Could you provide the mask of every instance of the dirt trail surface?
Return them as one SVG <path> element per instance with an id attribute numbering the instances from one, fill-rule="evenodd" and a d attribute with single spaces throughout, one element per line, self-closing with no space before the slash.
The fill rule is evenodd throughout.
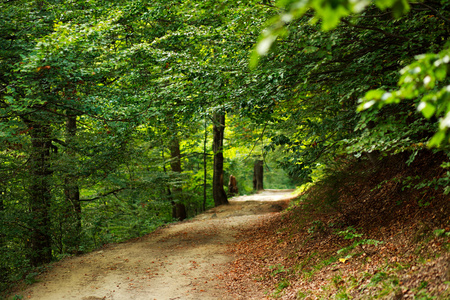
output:
<path id="1" fill-rule="evenodd" d="M 210 210 L 189 221 L 179 222 L 158 230 L 146 236 L 125 243 L 108 245 L 104 249 L 80 256 L 68 258 L 54 264 L 52 269 L 38 277 L 39 281 L 20 293 L 26 299 L 36 299 L 55 300 L 66 299 L 89 300 L 112 299 L 116 300 L 181 299 L 234 299 L 223 286 L 221 279 L 227 265 L 234 258 L 227 252 L 227 246 L 237 241 L 235 235 L 243 229 L 253 225 L 262 215 L 277 212 L 286 207 L 290 198 L 293 198 L 292 190 L 267 190 L 255 195 L 237 197 L 230 200 L 230 205 L 222 206 Z M 255 291 L 246 299 L 261 299 L 265 296 Z"/>

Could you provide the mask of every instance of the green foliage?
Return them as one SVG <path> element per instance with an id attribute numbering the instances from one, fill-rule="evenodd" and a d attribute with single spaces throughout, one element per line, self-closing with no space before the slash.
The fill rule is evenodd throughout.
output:
<path id="1" fill-rule="evenodd" d="M 29 160 L 35 155 L 32 143 L 33 124 L 48 128 L 47 142 L 52 152 L 45 163 L 51 173 L 46 177 L 49 193 L 45 209 L 50 222 L 44 232 L 51 237 L 53 255 L 57 258 L 70 254 L 87 251 L 107 243 L 121 241 L 145 234 L 172 220 L 171 201 L 182 202 L 187 206 L 189 217 L 201 211 L 203 202 L 195 178 L 204 178 L 198 157 L 187 155 L 183 162 L 187 171 L 182 175 L 167 171 L 169 164 L 167 146 L 171 136 L 177 130 L 192 142 L 198 118 L 191 118 L 193 111 L 199 111 L 198 103 L 174 100 L 174 90 L 182 100 L 189 92 L 180 70 L 167 68 L 183 57 L 183 64 L 193 57 L 177 51 L 177 47 L 190 40 L 169 32 L 185 26 L 184 20 L 175 18 L 177 5 L 170 12 L 161 10 L 167 3 L 153 3 L 151 7 L 142 3 L 78 3 L 15 1 L 2 4 L 2 18 L 1 53 L 0 67 L 2 71 L 0 95 L 1 129 L 0 203 L 1 293 L 12 282 L 24 278 L 30 269 L 30 256 L 35 255 L 29 247 L 35 222 L 29 212 L 31 206 L 35 204 L 29 195 L 34 178 Z M 76 211 L 76 203 L 67 200 L 65 187 L 69 179 L 80 190 L 81 213 Z M 65 125 L 68 116 L 73 116 L 77 123 L 76 132 L 69 139 Z M 183 191 L 178 200 L 168 196 L 168 191 L 183 186 Z M 170 27 L 153 18 L 158 15 L 174 21 Z M 184 151 L 199 152 L 199 144 L 191 143 Z M 167 33 L 173 39 L 169 44 L 161 38 Z M 185 107 L 178 111 L 177 105 Z M 81 221 L 80 228 L 75 227 Z"/>
<path id="2" fill-rule="evenodd" d="M 416 61 L 405 67 L 401 71 L 401 76 L 398 82 L 399 90 L 389 92 L 380 89 L 367 92 L 362 100 L 363 103 L 359 106 L 359 110 L 363 110 L 375 105 L 380 108 L 387 104 L 398 103 L 402 100 L 413 100 L 417 103 L 417 110 L 421 112 L 425 118 L 429 119 L 432 117 L 440 118 L 438 130 L 429 142 L 430 147 L 438 147 L 443 143 L 448 143 L 447 130 L 450 126 L 450 104 L 449 106 L 450 98 L 449 82 L 447 77 L 447 73 L 450 65 L 450 49 L 447 42 L 446 48 L 438 53 L 434 54 L 424 54 L 416 57 Z"/>
<path id="3" fill-rule="evenodd" d="M 394 16 L 399 17 L 409 11 L 410 7 L 408 1 L 402 0 L 388 0 L 366 1 L 362 0 L 358 1 L 331 1 L 315 0 L 309 1 L 287 0 L 281 0 L 276 3 L 281 8 L 282 13 L 275 17 L 271 21 L 271 26 L 265 31 L 253 53 L 251 65 L 255 67 L 260 56 L 266 55 L 272 45 L 278 37 L 286 35 L 287 29 L 291 30 L 290 23 L 302 17 L 311 10 L 315 11 L 309 23 L 316 23 L 320 20 L 322 30 L 327 31 L 337 27 L 341 19 L 353 14 L 363 12 L 372 2 L 379 8 L 384 10 L 385 9 L 391 8 Z"/>
<path id="4" fill-rule="evenodd" d="M 344 239 L 353 240 L 353 239 L 362 237 L 362 234 L 357 233 L 355 229 L 351 226 L 346 229 L 347 230 L 340 231 L 337 233 L 338 235 L 343 237 Z"/>
<path id="5" fill-rule="evenodd" d="M 280 280 L 279 280 L 277 285 L 275 289 L 272 294 L 272 296 L 276 298 L 279 297 L 282 292 L 285 288 L 289 287 L 290 283 L 288 279 L 289 278 L 284 277 Z M 283 265 L 280 264 L 272 266 L 269 266 L 269 270 L 273 270 L 270 272 L 270 276 L 274 277 L 283 274 L 286 276 L 290 273 L 290 270 L 285 268 Z"/>
<path id="6" fill-rule="evenodd" d="M 442 237 L 445 236 L 449 237 L 450 236 L 450 232 L 449 232 L 444 229 L 437 229 L 432 232 L 438 237 Z"/>
<path id="7" fill-rule="evenodd" d="M 274 271 L 271 272 L 271 276 L 275 276 L 281 273 L 283 273 L 287 271 L 284 267 L 284 266 L 279 264 L 274 266 L 269 266 L 269 269 Z"/>
<path id="8" fill-rule="evenodd" d="M 351 258 L 354 254 L 349 253 L 354 249 L 358 247 L 360 247 L 364 252 L 364 245 L 368 245 L 379 246 L 377 245 L 384 243 L 381 241 L 379 241 L 371 239 L 362 239 L 360 238 L 364 235 L 356 232 L 356 229 L 351 226 L 350 225 L 347 229 L 337 232 L 336 234 L 342 237 L 347 240 L 353 241 L 353 243 L 352 244 L 337 251 L 338 254 L 341 254 L 346 255 L 344 259 L 344 261 L 347 259 Z"/>
<path id="9" fill-rule="evenodd" d="M 320 220 L 316 220 L 312 222 L 312 226 L 309 228 L 308 229 L 308 233 L 319 233 L 323 232 L 325 228 L 325 224 L 321 221 Z"/>
<path id="10" fill-rule="evenodd" d="M 278 283 L 276 288 L 274 292 L 273 291 L 273 296 L 276 297 L 277 297 L 281 294 L 284 289 L 290 286 L 290 283 L 288 279 L 286 278 L 285 278 Z"/>
<path id="11" fill-rule="evenodd" d="M 412 54 L 436 48 L 436 42 L 443 33 L 438 22 L 428 18 L 426 13 L 412 12 L 400 20 L 385 17 L 377 8 L 370 6 L 358 16 L 348 20 L 330 32 L 320 31 L 318 25 L 308 23 L 309 18 L 297 18 L 289 23 L 289 33 L 285 35 L 267 56 L 267 59 L 261 59 L 255 72 L 265 75 L 264 71 L 278 74 L 276 91 L 271 92 L 276 109 L 272 115 L 275 129 L 271 134 L 272 143 L 266 146 L 267 150 L 284 149 L 280 162 L 292 177 L 297 178 L 301 182 L 311 181 L 315 170 L 326 164 L 339 155 L 347 153 L 359 155 L 377 150 L 389 153 L 396 152 L 409 151 L 418 144 L 426 141 L 434 130 L 433 123 L 422 120 L 415 112 L 415 108 L 410 105 L 403 105 L 377 113 L 371 111 L 361 115 L 356 114 L 357 99 L 370 89 L 377 85 L 395 86 L 397 69 L 404 65 Z M 416 43 L 416 38 L 411 28 L 402 24 L 408 24 L 418 30 L 424 26 L 432 29 L 434 37 Z M 384 30 L 379 28 L 395 28 L 395 34 Z M 269 98 L 265 103 L 269 107 Z"/>
<path id="12" fill-rule="evenodd" d="M 272 93 L 272 100 L 277 104 L 272 121 L 279 122 L 281 131 L 272 133 L 272 143 L 267 146 L 267 150 L 283 149 L 283 155 L 279 161 L 289 174 L 300 183 L 312 181 L 315 171 L 336 157 L 345 153 L 361 157 L 380 151 L 382 155 L 390 155 L 402 152 L 411 152 L 409 163 L 413 161 L 417 151 L 427 143 L 438 128 L 434 119 L 427 120 L 420 117 L 414 103 L 401 103 L 378 110 L 367 110 L 359 114 L 355 112 L 358 100 L 375 87 L 381 86 L 385 89 L 394 89 L 398 81 L 397 69 L 406 68 L 400 82 L 405 90 L 416 93 L 435 94 L 445 98 L 446 76 L 446 49 L 436 55 L 432 54 L 420 56 L 422 66 L 420 76 L 413 72 L 417 65 L 406 67 L 416 55 L 432 51 L 440 51 L 445 45 L 448 28 L 447 1 L 432 4 L 412 3 L 414 9 L 408 12 L 410 4 L 405 1 L 343 2 L 333 3 L 332 8 L 326 8 L 329 3 L 318 1 L 278 1 L 277 5 L 285 9 L 273 19 L 255 49 L 252 60 L 255 71 L 263 75 L 265 70 L 270 70 L 272 79 L 277 74 L 277 91 Z M 379 98 L 388 93 L 371 92 Z M 416 36 L 422 30 L 428 31 L 428 35 Z M 423 85 L 427 76 L 428 86 Z M 379 11 L 390 8 L 391 12 Z M 329 30 L 323 33 L 320 28 Z"/>
<path id="13" fill-rule="evenodd" d="M 218 111 L 227 113 L 231 126 L 226 135 L 225 177 L 236 175 L 241 194 L 251 192 L 253 159 L 264 158 L 267 188 L 287 188 L 325 178 L 308 201 L 320 204 L 320 209 L 339 209 L 340 192 L 350 190 L 358 178 L 369 178 L 379 157 L 407 152 L 411 163 L 425 144 L 440 146 L 448 140 L 448 64 L 448 0 L 437 3 L 409 3 L 403 0 L 354 1 L 293 0 L 267 1 L 131 1 L 113 2 L 91 1 L 32 1 L 20 0 L 1 3 L 0 72 L 0 261 L 2 289 L 15 280 L 24 279 L 36 255 L 29 245 L 39 231 L 50 240 L 53 256 L 60 257 L 145 234 L 172 220 L 171 203 L 183 203 L 190 217 L 212 205 L 211 192 L 211 116 Z M 412 180 L 409 184 L 419 189 L 442 187 L 448 192 L 448 176 L 425 182 Z M 174 139 L 180 142 L 181 172 L 172 170 L 171 143 Z M 77 189 L 81 201 L 68 197 L 70 187 Z M 318 221 L 309 230 L 316 232 L 325 230 Z M 70 118 L 77 124 L 70 132 L 67 123 Z M 347 168 L 355 160 L 361 161 L 357 169 Z M 204 156 L 206 160 L 206 176 L 203 167 Z M 356 113 L 358 105 L 364 112 Z M 41 168 L 45 174 L 36 175 Z"/>
<path id="14" fill-rule="evenodd" d="M 387 273 L 383 272 L 377 272 L 370 280 L 369 286 L 370 285 L 375 285 L 387 279 Z"/>

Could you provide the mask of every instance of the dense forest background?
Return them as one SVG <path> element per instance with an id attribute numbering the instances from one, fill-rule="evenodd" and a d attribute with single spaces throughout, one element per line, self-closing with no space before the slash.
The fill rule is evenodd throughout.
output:
<path id="1" fill-rule="evenodd" d="M 18 0 L 0 2 L 0 273 L 1 291 L 17 280 L 26 279 L 36 267 L 68 255 L 85 252 L 105 244 L 143 235 L 168 222 L 194 215 L 212 206 L 226 203 L 227 177 L 236 176 L 240 193 L 251 193 L 254 163 L 263 160 L 266 188 L 291 188 L 324 179 L 342 187 L 342 178 L 368 176 L 385 166 L 382 162 L 394 157 L 396 163 L 408 166 L 418 157 L 442 166 L 434 178 L 424 177 L 421 169 L 407 178 L 398 178 L 405 188 L 420 190 L 424 195 L 428 189 L 449 193 L 448 130 L 450 126 L 449 47 L 450 16 L 448 0 L 416 2 L 396 1 L 276 1 L 103 1 L 33 1 Z M 421 197 L 421 205 L 428 206 L 432 200 Z M 363 162 L 364 168 L 350 168 Z"/>

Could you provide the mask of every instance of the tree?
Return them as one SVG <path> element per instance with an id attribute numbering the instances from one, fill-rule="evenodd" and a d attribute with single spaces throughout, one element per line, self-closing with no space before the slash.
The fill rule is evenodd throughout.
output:
<path id="1" fill-rule="evenodd" d="M 413 100 L 416 104 L 418 109 L 426 119 L 435 118 L 439 118 L 439 125 L 437 131 L 427 144 L 431 147 L 437 147 L 444 146 L 450 142 L 448 134 L 450 115 L 448 101 L 450 93 L 448 86 L 449 81 L 447 77 L 450 51 L 450 46 L 447 42 L 447 48 L 436 54 L 426 54 L 417 57 L 416 61 L 405 67 L 401 71 L 402 75 L 398 82 L 399 90 L 389 91 L 381 89 L 368 91 L 365 95 L 358 109 L 361 111 L 366 110 L 375 105 L 380 109 L 387 104 L 399 104 L 403 99 Z"/>
<path id="2" fill-rule="evenodd" d="M 181 199 L 176 199 L 181 197 L 182 187 L 178 186 L 172 189 L 171 197 L 177 200 L 172 200 L 172 211 L 173 211 L 172 215 L 174 219 L 178 219 L 181 221 L 187 217 L 186 213 L 186 209 L 185 205 L 181 201 Z M 170 142 L 170 149 L 171 159 L 170 163 L 172 172 L 178 173 L 182 173 L 181 162 L 181 154 L 179 141 L 176 135 Z"/>
<path id="3" fill-rule="evenodd" d="M 28 175 L 29 181 L 22 177 L 20 181 L 28 183 L 27 190 L 27 195 L 23 195 L 28 201 L 30 210 L 27 217 L 28 221 L 26 225 L 29 230 L 26 235 L 29 239 L 30 250 L 27 257 L 32 265 L 36 265 L 49 262 L 52 257 L 51 251 L 50 220 L 48 208 L 50 204 L 50 181 L 52 172 L 50 167 L 51 145 L 50 133 L 51 129 L 48 123 L 41 123 L 39 118 L 30 115 L 28 110 L 19 103 L 15 103 L 13 98 L 6 95 L 16 92 L 25 95 L 25 91 L 14 84 L 16 77 L 15 70 L 18 66 L 22 55 L 26 55 L 32 47 L 34 38 L 47 34 L 50 30 L 48 23 L 52 22 L 54 16 L 46 11 L 42 4 L 31 5 L 28 1 L 18 1 L 14 3 L 8 3 L 2 4 L 2 16 L 1 53 L 0 68 L 2 72 L 0 83 L 0 101 L 2 137 L 2 150 L 6 150 L 2 164 L 2 172 L 1 177 L 5 179 L 6 187 L 17 180 L 17 169 L 8 169 L 15 166 L 15 162 L 21 164 L 19 160 L 13 158 L 20 152 L 23 156 L 25 143 L 30 142 L 30 151 L 26 169 L 22 168 L 22 172 Z M 2 219 L 8 222 L 8 217 L 12 202 L 4 200 L 9 198 L 8 188 L 2 195 Z M 29 136 L 30 139 L 14 137 L 22 131 Z M 0 235 L 10 237 L 6 232 Z M 3 223 L 3 233 L 7 227 Z M 31 35 L 31 42 L 27 35 Z M 13 150 L 11 145 L 15 145 Z M 11 265 L 7 265 L 8 270 Z M 10 240 L 5 243 L 9 244 Z"/>
<path id="4" fill-rule="evenodd" d="M 398 69 L 407 64 L 415 55 L 443 47 L 448 28 L 441 18 L 430 17 L 435 11 L 446 14 L 436 6 L 427 8 L 413 4 L 413 9 L 406 15 L 402 15 L 398 6 L 394 11 L 396 18 L 389 12 L 383 12 L 377 6 L 371 5 L 348 18 L 349 12 L 353 9 L 344 10 L 333 15 L 322 8 L 313 15 L 323 20 L 315 25 L 309 22 L 313 11 L 306 13 L 308 5 L 316 7 L 313 2 L 286 1 L 286 9 L 262 37 L 254 52 L 253 63 L 259 62 L 253 71 L 276 82 L 275 88 L 270 95 L 272 99 L 266 99 L 259 107 L 275 108 L 272 115 L 277 132 L 271 131 L 272 143 L 266 147 L 271 150 L 282 147 L 286 150 L 281 162 L 293 177 L 302 178 L 304 182 L 312 180 L 314 170 L 320 169 L 337 156 L 345 154 L 367 157 L 376 151 L 387 154 L 409 151 L 417 144 L 423 143 L 431 137 L 433 123 L 419 117 L 413 105 L 404 104 L 377 112 L 372 111 L 361 114 L 356 112 L 358 101 L 367 91 L 376 86 L 395 87 L 397 82 Z M 424 30 L 434 34 L 418 37 L 417 32 Z M 330 7 L 330 11 L 339 10 L 339 6 Z M 261 85 L 272 87 L 260 79 Z M 272 52 L 268 50 L 273 43 Z M 253 90 L 253 95 L 259 95 Z"/>
<path id="5" fill-rule="evenodd" d="M 213 149 L 214 155 L 213 178 L 213 195 L 215 206 L 219 206 L 221 205 L 228 204 L 228 200 L 223 186 L 224 186 L 223 164 L 224 162 L 223 151 L 223 147 L 225 124 L 225 114 L 222 112 L 215 112 L 213 115 Z"/>
<path id="6" fill-rule="evenodd" d="M 79 198 L 81 181 L 85 184 L 90 178 L 98 182 L 105 182 L 105 178 L 116 169 L 124 154 L 123 150 L 137 111 L 142 111 L 145 104 L 133 97 L 136 87 L 131 85 L 134 76 L 123 71 L 130 68 L 129 62 L 138 59 L 141 53 L 139 49 L 130 50 L 130 44 L 122 43 L 124 35 L 128 39 L 130 35 L 128 24 L 122 24 L 123 17 L 113 5 L 93 3 L 64 4 L 59 1 L 42 2 L 28 1 L 15 1 L 2 4 L 2 21 L 6 28 L 0 37 L 2 42 L 1 79 L 1 128 L 6 129 L 2 145 L 17 145 L 4 157 L 15 164 L 3 161 L 1 177 L 8 178 L 8 173 L 14 176 L 6 184 L 11 185 L 7 192 L 8 200 L 3 216 L 16 214 L 16 218 L 2 217 L 2 233 L 9 237 L 20 228 L 24 231 L 16 248 L 11 245 L 8 249 L 20 249 L 19 253 L 26 253 L 28 259 L 23 259 L 24 265 L 29 260 L 33 266 L 49 262 L 57 251 L 65 251 L 64 247 L 77 250 L 81 241 L 81 201 L 89 201 Z M 28 187 L 21 196 L 12 192 L 21 184 Z M 20 199 L 28 199 L 30 213 L 26 216 L 27 204 Z M 20 270 L 21 266 L 10 266 L 10 270 Z M 125 190 L 123 183 L 121 187 L 114 190 Z M 134 66 L 136 72 L 143 71 Z M 31 243 L 27 250 L 27 239 Z M 78 128 L 77 119 L 82 125 Z M 74 222 L 70 222 L 72 213 Z M 130 23 L 136 21 L 129 18 Z M 12 205 L 17 202 L 22 205 Z"/>
<path id="7" fill-rule="evenodd" d="M 263 174 L 264 169 L 263 160 L 259 160 L 259 159 L 255 161 L 254 167 L 253 184 L 253 188 L 255 191 L 259 191 L 264 189 L 263 181 L 264 175 Z"/>
<path id="8" fill-rule="evenodd" d="M 31 213 L 32 220 L 30 224 L 32 229 L 31 236 L 31 253 L 30 260 L 32 266 L 38 266 L 50 262 L 52 258 L 52 242 L 50 232 L 50 221 L 49 210 L 51 198 L 51 188 L 50 179 L 52 172 L 50 165 L 51 146 L 50 129 L 48 124 L 41 124 L 35 121 L 28 119 L 24 119 L 30 131 L 32 148 L 30 159 L 31 177 L 31 183 L 29 188 Z"/>
<path id="9" fill-rule="evenodd" d="M 78 182 L 78 176 L 67 172 L 64 179 L 64 184 L 65 186 L 64 191 L 67 208 L 66 214 L 74 224 L 71 228 L 67 245 L 68 248 L 72 248 L 74 252 L 78 252 L 81 243 L 80 239 L 82 227 L 82 211 L 80 199 L 80 194 Z M 76 137 L 77 125 L 76 115 L 68 115 L 66 121 L 66 138 L 65 142 L 68 146 L 66 152 L 68 159 L 76 159 L 77 155 L 76 151 L 74 149 L 75 145 L 74 141 Z M 76 163 L 71 165 L 76 168 Z"/>

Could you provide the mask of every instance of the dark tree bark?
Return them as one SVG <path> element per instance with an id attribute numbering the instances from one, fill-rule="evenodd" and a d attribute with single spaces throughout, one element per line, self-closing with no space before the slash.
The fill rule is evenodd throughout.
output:
<path id="1" fill-rule="evenodd" d="M 182 170 L 181 165 L 181 154 L 179 142 L 178 138 L 174 137 L 170 144 L 171 161 L 170 163 L 172 171 L 181 174 Z M 172 200 L 172 217 L 181 221 L 186 219 L 187 215 L 185 205 L 182 203 Z M 175 187 L 171 196 L 175 198 L 180 195 L 182 191 L 182 187 Z"/>
<path id="2" fill-rule="evenodd" d="M 203 204 L 202 208 L 204 212 L 206 210 L 207 190 L 207 136 L 208 138 L 207 129 L 207 120 L 205 116 L 204 130 L 205 130 L 204 136 L 203 155 L 203 169 L 204 173 L 203 184 Z"/>
<path id="3" fill-rule="evenodd" d="M 50 178 L 52 173 L 50 166 L 50 156 L 52 145 L 51 145 L 49 125 L 41 124 L 37 122 L 27 122 L 31 138 L 32 152 L 30 159 L 31 175 L 31 184 L 29 189 L 30 199 L 30 205 L 32 224 L 32 230 L 30 240 L 31 248 L 30 261 L 33 266 L 38 266 L 50 262 L 52 258 L 52 243 L 50 231 L 50 223 L 49 212 L 51 196 Z"/>
<path id="4" fill-rule="evenodd" d="M 67 206 L 71 208 L 67 213 L 68 216 L 73 216 L 74 221 L 73 225 L 69 224 L 69 229 L 66 240 L 68 250 L 77 253 L 79 252 L 81 228 L 81 206 L 79 189 L 77 176 L 71 174 L 67 174 L 64 179 L 65 183 L 64 190 Z M 66 143 L 69 147 L 66 154 L 69 156 L 75 155 L 75 152 L 70 148 L 76 135 L 77 131 L 77 127 L 76 116 L 68 116 L 66 120 Z M 69 220 L 73 220 L 70 217 Z"/>
<path id="5" fill-rule="evenodd" d="M 8 272 L 8 268 L 5 260 L 0 260 L 0 282 L 7 282 Z M 4 199 L 3 199 L 6 193 L 0 184 L 0 213 L 5 209 L 4 204 Z M 4 251 L 6 246 L 6 238 L 2 235 L 0 235 L 0 251 Z"/>
<path id="6" fill-rule="evenodd" d="M 213 116 L 213 149 L 214 155 L 213 178 L 213 194 L 214 202 L 216 207 L 224 204 L 228 204 L 228 200 L 223 185 L 223 164 L 224 160 L 223 153 L 223 146 L 225 123 L 225 114 L 216 112 Z"/>
<path id="7" fill-rule="evenodd" d="M 263 161 L 261 160 L 256 160 L 254 167 L 253 185 L 253 189 L 256 191 L 263 190 Z"/>

